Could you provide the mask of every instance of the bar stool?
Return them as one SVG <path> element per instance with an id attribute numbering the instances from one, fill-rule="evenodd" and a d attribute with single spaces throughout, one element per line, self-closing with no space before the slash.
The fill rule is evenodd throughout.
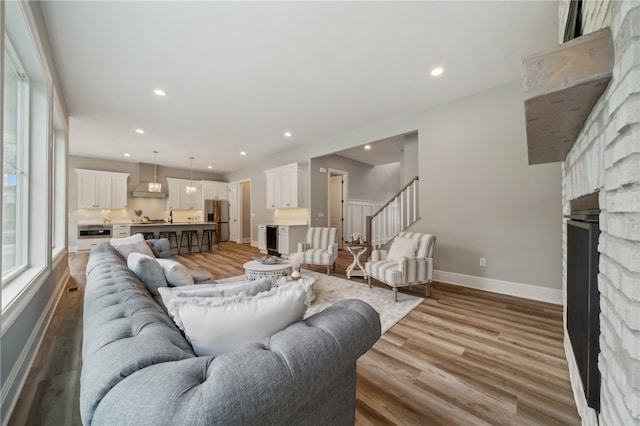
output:
<path id="1" fill-rule="evenodd" d="M 197 230 L 184 230 L 181 234 L 181 240 L 179 250 L 187 246 L 189 253 L 192 253 L 193 240 L 195 236 L 196 244 L 200 252 L 201 250 L 200 242 Z"/>
<path id="2" fill-rule="evenodd" d="M 145 240 L 154 239 L 155 239 L 155 233 L 153 232 L 142 232 L 142 234 Z"/>
<path id="3" fill-rule="evenodd" d="M 220 249 L 219 242 L 218 240 L 216 231 L 211 229 L 205 229 L 203 231 L 201 247 L 205 245 L 206 242 L 207 246 L 207 251 L 213 252 L 213 235 L 217 236 L 216 237 L 216 242 L 218 246 L 218 249 Z"/>
<path id="4" fill-rule="evenodd" d="M 164 238 L 168 239 L 170 246 L 170 251 L 175 248 L 176 249 L 178 254 L 180 254 L 180 248 L 178 244 L 177 232 L 175 231 L 161 231 L 163 232 L 159 232 L 159 234 L 158 238 Z M 175 245 L 172 245 L 172 241 L 171 237 L 173 237 L 173 241 L 175 242 Z"/>

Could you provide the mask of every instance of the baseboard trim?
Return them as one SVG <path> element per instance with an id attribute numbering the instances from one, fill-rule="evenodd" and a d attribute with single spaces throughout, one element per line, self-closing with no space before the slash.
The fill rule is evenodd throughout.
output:
<path id="1" fill-rule="evenodd" d="M 467 275 L 450 272 L 434 270 L 434 281 L 458 285 L 487 291 L 502 294 L 561 305 L 562 303 L 562 293 L 560 289 L 554 289 L 526 284 L 481 277 Z"/>
<path id="2" fill-rule="evenodd" d="M 36 357 L 54 313 L 64 291 L 65 285 L 70 276 L 69 268 L 66 268 L 65 272 L 59 281 L 56 285 L 56 289 L 57 297 L 51 298 L 20 354 L 6 380 L 4 385 L 1 390 L 0 403 L 2 407 L 2 426 L 6 426 L 8 423 Z"/>

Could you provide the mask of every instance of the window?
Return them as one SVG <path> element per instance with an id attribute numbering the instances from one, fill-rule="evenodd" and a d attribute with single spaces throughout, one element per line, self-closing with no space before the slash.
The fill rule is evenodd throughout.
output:
<path id="1" fill-rule="evenodd" d="M 3 284 L 26 268 L 27 262 L 28 195 L 28 134 L 29 112 L 29 83 L 25 72 L 7 36 L 5 40 L 3 89 L 4 93 L 3 118 L 3 162 L 2 223 L 2 280 Z"/>

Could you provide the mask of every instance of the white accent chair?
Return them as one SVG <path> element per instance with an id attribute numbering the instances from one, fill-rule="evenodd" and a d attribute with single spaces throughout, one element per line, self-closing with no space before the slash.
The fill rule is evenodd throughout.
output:
<path id="1" fill-rule="evenodd" d="M 331 266 L 335 267 L 335 262 L 338 255 L 337 232 L 337 228 L 321 227 L 309 227 L 307 232 L 306 241 L 298 244 L 298 252 L 303 254 L 301 264 L 316 265 L 327 265 L 327 275 L 329 275 Z"/>
<path id="2" fill-rule="evenodd" d="M 365 263 L 365 270 L 368 277 L 368 283 L 371 288 L 371 277 L 392 287 L 394 292 L 394 299 L 397 303 L 397 295 L 398 287 L 409 286 L 416 284 L 425 284 L 425 295 L 429 298 L 429 286 L 433 278 L 433 257 L 436 238 L 434 235 L 414 232 L 400 232 L 393 241 L 389 250 L 372 250 L 370 261 Z"/>

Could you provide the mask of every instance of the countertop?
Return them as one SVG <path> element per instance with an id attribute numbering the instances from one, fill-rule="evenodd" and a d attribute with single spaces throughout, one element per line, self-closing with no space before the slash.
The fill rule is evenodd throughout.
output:
<path id="1" fill-rule="evenodd" d="M 150 222 L 144 223 L 135 223 L 127 222 L 132 226 L 165 226 L 188 225 L 214 225 L 218 222 L 202 221 L 191 221 L 189 222 L 176 222 L 170 223 L 166 222 L 154 223 Z"/>
<path id="2" fill-rule="evenodd" d="M 308 226 L 306 222 L 272 222 L 268 223 L 261 223 L 258 225 L 271 226 Z"/>

